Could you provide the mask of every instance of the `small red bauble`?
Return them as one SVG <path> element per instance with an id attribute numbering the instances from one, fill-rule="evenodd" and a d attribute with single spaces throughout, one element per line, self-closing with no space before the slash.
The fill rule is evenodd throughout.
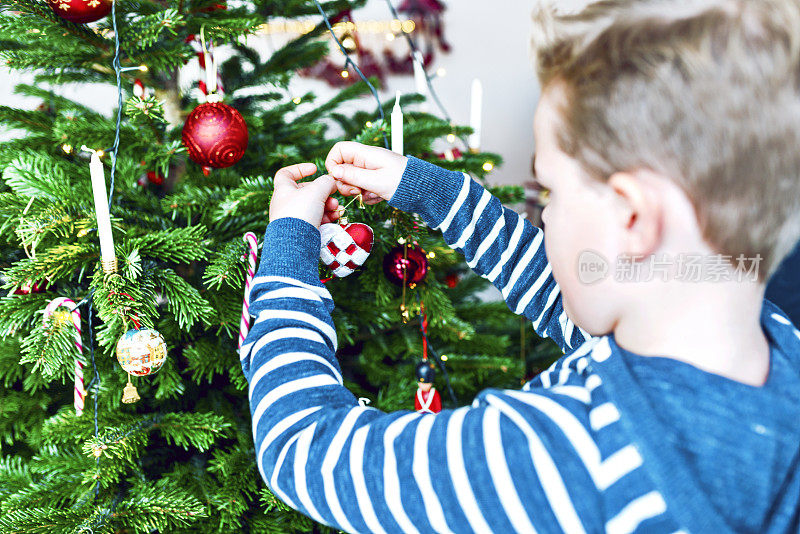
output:
<path id="1" fill-rule="evenodd" d="M 321 243 L 320 259 L 332 270 L 334 276 L 342 278 L 351 274 L 364 263 L 370 254 L 374 238 L 373 230 L 367 225 L 361 223 L 339 224 L 333 222 L 320 225 Z"/>
<path id="2" fill-rule="evenodd" d="M 404 251 L 404 246 L 399 246 L 394 248 L 384 257 L 383 266 L 386 277 L 395 284 L 402 286 L 404 278 L 407 285 L 419 283 L 426 277 L 428 268 L 427 258 L 423 251 L 413 246 L 407 246 Z"/>
<path id="3" fill-rule="evenodd" d="M 48 3 L 53 11 L 59 16 L 64 19 L 76 23 L 87 23 L 96 21 L 106 16 L 111 12 L 112 6 L 112 0 L 48 0 Z"/>
<path id="4" fill-rule="evenodd" d="M 182 142 L 187 147 L 190 158 L 197 163 L 205 167 L 220 168 L 230 167 L 242 158 L 248 143 L 248 132 L 246 124 L 241 114 L 230 106 L 217 102 L 200 104 L 189 115 L 183 128 L 182 135 Z"/>
<path id="5" fill-rule="evenodd" d="M 454 273 L 450 273 L 452 274 L 448 274 L 445 278 L 445 281 L 448 287 L 451 288 L 455 288 L 459 281 L 459 276 Z"/>
<path id="6" fill-rule="evenodd" d="M 162 185 L 164 181 L 164 176 L 154 171 L 149 171 L 146 173 L 147 181 L 151 184 L 158 185 Z"/>

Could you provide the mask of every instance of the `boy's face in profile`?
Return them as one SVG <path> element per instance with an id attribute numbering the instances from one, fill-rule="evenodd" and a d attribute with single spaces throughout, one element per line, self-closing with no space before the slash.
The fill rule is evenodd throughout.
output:
<path id="1" fill-rule="evenodd" d="M 563 87 L 555 83 L 544 88 L 534 117 L 535 159 L 535 174 L 541 186 L 550 190 L 549 201 L 542 214 L 545 250 L 555 278 L 561 289 L 564 308 L 573 322 L 593 335 L 601 335 L 613 330 L 616 306 L 612 267 L 620 248 L 615 225 L 615 195 L 607 184 L 590 178 L 574 159 L 565 154 L 558 146 L 556 134 L 561 119 L 559 109 L 568 105 Z M 600 277 L 605 267 L 605 276 Z"/>

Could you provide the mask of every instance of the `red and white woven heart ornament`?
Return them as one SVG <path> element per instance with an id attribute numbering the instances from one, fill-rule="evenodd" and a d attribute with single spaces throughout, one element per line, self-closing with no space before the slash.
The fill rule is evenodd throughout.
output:
<path id="1" fill-rule="evenodd" d="M 332 271 L 334 276 L 341 278 L 347 276 L 363 265 L 370 253 L 372 248 L 374 237 L 373 231 L 368 225 L 360 223 L 352 223 L 344 225 L 333 223 L 327 223 L 320 226 L 321 242 L 320 258 Z"/>

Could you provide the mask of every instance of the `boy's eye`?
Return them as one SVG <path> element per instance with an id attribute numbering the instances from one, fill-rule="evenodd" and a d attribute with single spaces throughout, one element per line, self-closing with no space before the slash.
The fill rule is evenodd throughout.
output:
<path id="1" fill-rule="evenodd" d="M 536 157 L 535 153 L 532 159 L 531 170 L 534 178 L 533 182 L 534 200 L 535 203 L 542 207 L 546 206 L 550 199 L 550 190 L 542 185 L 536 177 Z"/>
<path id="2" fill-rule="evenodd" d="M 541 185 L 538 180 L 534 180 L 531 187 L 532 197 L 533 202 L 538 206 L 543 207 L 547 205 L 550 199 L 551 193 L 549 189 Z"/>
<path id="3" fill-rule="evenodd" d="M 537 191 L 537 195 L 536 200 L 539 205 L 543 207 L 549 203 L 550 199 L 550 190 L 546 188 L 540 186 Z"/>

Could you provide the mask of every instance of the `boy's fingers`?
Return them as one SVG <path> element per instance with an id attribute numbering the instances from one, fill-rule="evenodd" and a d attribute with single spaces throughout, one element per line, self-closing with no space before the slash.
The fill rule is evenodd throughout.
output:
<path id="1" fill-rule="evenodd" d="M 365 169 L 349 164 L 335 165 L 331 170 L 331 174 L 335 179 L 340 180 L 348 185 L 358 187 L 362 189 L 369 189 L 375 186 L 375 171 Z"/>
<path id="2" fill-rule="evenodd" d="M 340 215 L 338 211 L 326 211 L 324 214 L 321 222 L 322 224 L 335 222 L 335 221 L 339 219 L 339 215 Z"/>
<path id="3" fill-rule="evenodd" d="M 317 168 L 315 164 L 306 162 L 293 165 L 282 168 L 277 171 L 274 178 L 276 182 L 290 180 L 294 182 L 301 179 L 312 175 L 316 172 Z"/>
<path id="4" fill-rule="evenodd" d="M 336 182 L 339 193 L 345 196 L 352 196 L 357 195 L 363 191 L 360 188 L 351 186 L 338 180 Z"/>
<path id="5" fill-rule="evenodd" d="M 370 192 L 365 195 L 364 199 L 365 203 L 371 205 L 379 203 L 384 199 L 378 195 L 375 194 Z"/>
<path id="6" fill-rule="evenodd" d="M 352 164 L 361 167 L 371 169 L 375 169 L 381 167 L 372 159 L 379 159 L 382 154 L 383 149 L 350 141 L 343 141 L 335 144 L 330 151 L 326 159 L 325 165 L 329 173 L 335 165 L 346 164 Z"/>

